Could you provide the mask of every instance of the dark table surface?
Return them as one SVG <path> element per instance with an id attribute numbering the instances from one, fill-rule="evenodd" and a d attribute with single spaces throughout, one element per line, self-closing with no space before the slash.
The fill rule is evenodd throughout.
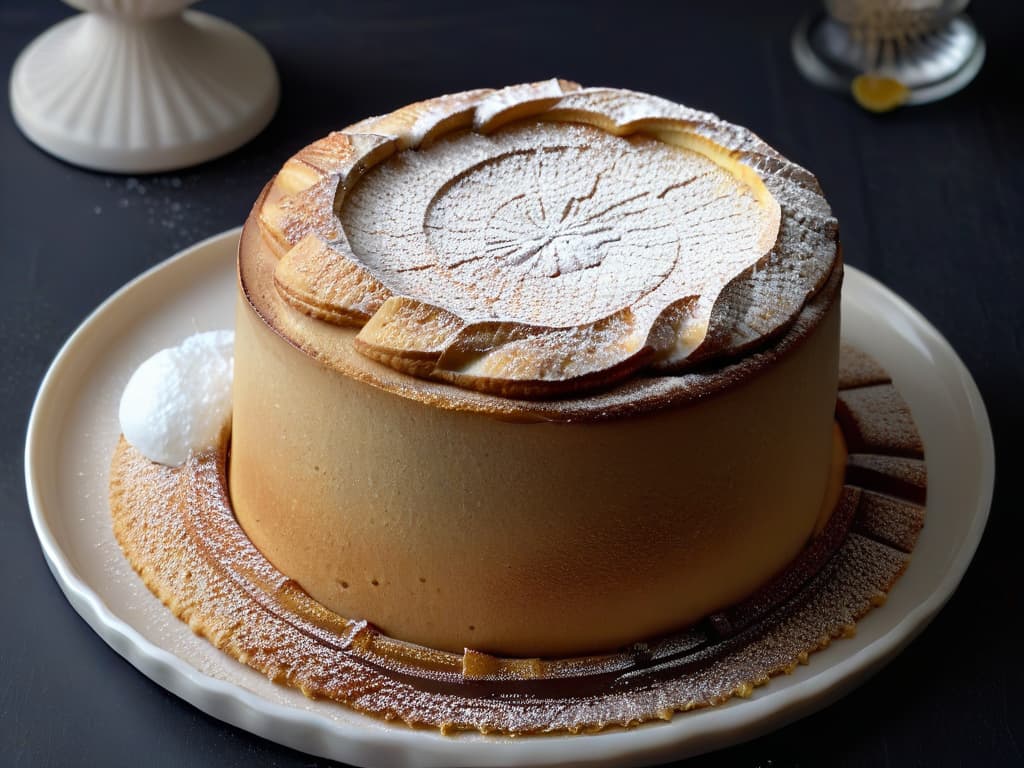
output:
<path id="1" fill-rule="evenodd" d="M 199 8 L 237 22 L 265 42 L 279 67 L 284 95 L 277 116 L 261 136 L 226 158 L 170 174 L 132 178 L 84 172 L 45 155 L 20 136 L 7 110 L 0 117 L 0 220 L 5 239 L 0 251 L 0 446 L 0 604 L 5 608 L 0 643 L 0 763 L 7 765 L 310 765 L 319 762 L 212 719 L 150 682 L 104 644 L 72 610 L 48 571 L 30 523 L 24 487 L 22 456 L 28 414 L 41 377 L 63 341 L 95 306 L 133 276 L 195 241 L 241 223 L 260 187 L 293 151 L 334 128 L 439 93 L 557 76 L 657 93 L 751 127 L 773 145 L 817 174 L 841 223 L 846 260 L 880 279 L 924 313 L 957 349 L 978 383 L 991 416 L 1000 478 L 986 534 L 959 591 L 925 632 L 874 678 L 828 709 L 755 741 L 694 760 L 693 765 L 1003 765 L 1024 763 L 1024 673 L 1020 638 L 1006 623 L 1022 613 L 1020 492 L 1015 487 L 1017 443 L 1024 430 L 1020 400 L 1024 384 L 1024 163 L 1024 106 L 1021 71 L 1024 26 L 1019 2 L 976 2 L 970 11 L 990 44 L 987 63 L 972 87 L 945 102 L 875 117 L 802 81 L 791 62 L 788 45 L 792 25 L 809 4 L 727 0 L 665 4 L 571 3 L 228 2 L 203 2 Z M 26 43 L 71 10 L 55 2 L 3 0 L 0 4 L 0 62 L 6 72 Z"/>

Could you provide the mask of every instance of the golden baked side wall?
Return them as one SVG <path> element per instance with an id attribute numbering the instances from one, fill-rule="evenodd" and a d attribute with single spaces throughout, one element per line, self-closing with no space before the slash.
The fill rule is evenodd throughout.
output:
<path id="1" fill-rule="evenodd" d="M 474 412 L 434 407 L 342 374 L 285 341 L 242 295 L 236 327 L 235 384 L 230 480 L 233 507 L 245 532 L 275 566 L 297 580 L 315 599 L 344 616 L 368 619 L 394 637 L 456 652 L 468 647 L 509 655 L 565 655 L 604 650 L 680 627 L 747 595 L 796 556 L 814 527 L 829 473 L 839 335 L 839 304 L 837 297 L 814 328 L 770 365 L 715 395 L 633 418 L 563 423 L 515 423 Z M 259 237 L 243 239 L 241 260 L 260 259 Z M 249 284 L 249 295 L 271 302 L 273 291 Z M 261 314 L 278 317 L 293 310 L 284 306 L 260 306 Z M 247 272 L 257 283 L 264 271 Z"/>

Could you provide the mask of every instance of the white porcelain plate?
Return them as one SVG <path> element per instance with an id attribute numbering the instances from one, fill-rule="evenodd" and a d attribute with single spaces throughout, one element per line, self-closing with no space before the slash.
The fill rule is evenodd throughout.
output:
<path id="1" fill-rule="evenodd" d="M 149 355 L 195 331 L 232 327 L 235 302 L 234 258 L 239 231 L 234 229 L 198 244 L 135 279 L 99 307 L 68 340 L 45 377 L 32 412 L 26 449 L 26 477 L 32 518 L 50 568 L 73 606 L 106 642 L 152 680 L 215 717 L 292 748 L 362 766 L 559 765 L 569 763 L 638 765 L 678 759 L 755 737 L 828 705 L 894 657 L 928 622 L 956 589 L 980 541 L 990 506 L 994 474 L 993 444 L 987 415 L 974 381 L 949 345 L 919 313 L 875 280 L 848 266 L 843 296 L 843 337 L 880 359 L 911 407 L 925 442 L 930 476 L 928 519 L 909 569 L 890 594 L 887 604 L 863 619 L 854 638 L 835 642 L 790 676 L 777 678 L 749 698 L 633 729 L 586 736 L 513 739 L 475 735 L 446 736 L 370 719 L 333 703 L 310 701 L 297 691 L 274 684 L 198 638 L 151 595 L 124 559 L 112 534 L 107 504 L 108 465 L 119 431 L 116 414 L 120 392 L 134 368 Z"/>

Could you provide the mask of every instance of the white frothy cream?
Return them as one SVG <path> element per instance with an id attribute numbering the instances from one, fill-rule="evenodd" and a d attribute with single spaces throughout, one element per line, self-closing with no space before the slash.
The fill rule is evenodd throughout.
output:
<path id="1" fill-rule="evenodd" d="M 221 330 L 195 334 L 185 339 L 180 345 L 162 350 L 143 362 L 130 378 L 120 401 L 119 414 L 121 429 L 127 441 L 150 460 L 169 466 L 178 466 L 184 463 L 190 454 L 214 446 L 231 413 L 234 331 Z"/>

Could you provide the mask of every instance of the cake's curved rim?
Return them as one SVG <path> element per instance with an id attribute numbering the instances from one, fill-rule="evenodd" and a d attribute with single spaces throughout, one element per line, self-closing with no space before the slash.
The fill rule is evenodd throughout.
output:
<path id="1" fill-rule="evenodd" d="M 679 373 L 711 360 L 725 360 L 760 345 L 784 330 L 829 278 L 838 257 L 838 226 L 815 176 L 774 150 L 749 129 L 649 94 L 613 88 L 584 88 L 570 81 L 554 80 L 446 95 L 411 104 L 385 115 L 368 118 L 310 144 L 285 163 L 253 213 L 278 263 L 274 281 L 284 300 L 302 312 L 329 323 L 360 327 L 356 350 L 403 372 L 514 398 L 550 398 L 601 388 L 640 373 Z M 658 290 L 635 316 L 630 305 L 598 320 L 568 320 L 551 325 L 508 315 L 466 315 L 429 289 L 426 295 L 407 295 L 354 251 L 338 212 L 368 170 L 407 150 L 418 155 L 458 131 L 488 136 L 531 121 L 543 124 L 574 124 L 617 137 L 640 137 L 697 151 L 760 189 L 774 216 L 772 239 L 758 246 L 756 262 L 745 258 L 706 285 L 681 283 L 664 295 Z M 422 265 L 398 271 L 417 275 Z"/>
<path id="2" fill-rule="evenodd" d="M 343 357 L 331 352 L 331 347 L 352 347 L 356 330 L 324 323 L 302 313 L 280 298 L 273 286 L 273 256 L 263 252 L 268 246 L 255 218 L 273 181 L 264 187 L 244 225 L 238 246 L 237 277 L 245 303 L 275 335 L 321 364 L 355 380 L 405 398 L 447 410 L 469 412 L 512 421 L 547 422 L 603 421 L 648 414 L 668 407 L 680 407 L 719 395 L 754 378 L 757 374 L 785 358 L 810 336 L 839 298 L 843 274 L 843 262 L 839 243 L 832 269 L 821 288 L 806 303 L 791 324 L 783 328 L 760 347 L 714 369 L 671 375 L 642 375 L 602 391 L 569 398 L 517 399 L 466 389 L 444 382 L 419 378 L 398 371 L 351 351 Z M 329 343 L 313 344 L 308 340 L 319 335 Z"/>

